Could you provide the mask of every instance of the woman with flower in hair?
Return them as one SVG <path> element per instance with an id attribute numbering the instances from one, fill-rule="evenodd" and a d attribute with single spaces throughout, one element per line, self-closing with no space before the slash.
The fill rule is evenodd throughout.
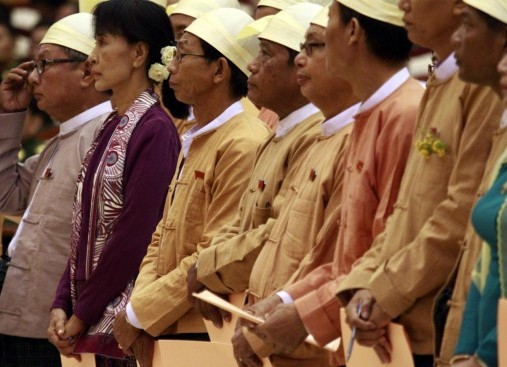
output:
<path id="1" fill-rule="evenodd" d="M 53 305 L 49 329 L 54 331 L 52 341 L 64 355 L 84 353 L 96 353 L 97 366 L 135 366 L 135 360 L 125 355 L 113 337 L 112 322 L 116 313 L 124 308 L 130 296 L 139 267 L 157 223 L 161 217 L 168 186 L 175 171 L 180 145 L 178 134 L 169 116 L 162 108 L 162 104 L 176 117 L 185 119 L 189 108 L 176 100 L 167 82 L 168 73 L 163 64 L 171 61 L 171 48 L 165 48 L 175 42 L 170 21 L 163 8 L 147 0 L 111 0 L 99 3 L 94 11 L 96 45 L 89 58 L 97 91 L 111 91 L 111 102 L 115 110 L 105 122 L 86 156 L 78 180 L 74 204 L 71 252 L 67 268 L 61 279 Z M 153 89 L 157 84 L 162 83 L 162 103 Z"/>

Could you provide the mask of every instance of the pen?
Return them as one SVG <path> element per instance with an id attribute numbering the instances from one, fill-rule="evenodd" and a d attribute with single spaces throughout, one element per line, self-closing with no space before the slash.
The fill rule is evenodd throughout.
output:
<path id="1" fill-rule="evenodd" d="M 353 348 L 354 343 L 356 338 L 357 328 L 355 327 L 353 327 L 351 333 L 351 338 L 349 344 L 347 348 L 346 357 L 346 361 L 349 361 Z M 362 310 L 362 303 L 363 302 L 359 301 L 356 307 L 356 315 L 360 315 Z"/>

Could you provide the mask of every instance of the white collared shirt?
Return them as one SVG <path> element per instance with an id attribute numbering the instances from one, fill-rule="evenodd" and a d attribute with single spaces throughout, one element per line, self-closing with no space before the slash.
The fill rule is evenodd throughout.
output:
<path id="1" fill-rule="evenodd" d="M 83 125 L 88 122 L 102 115 L 108 113 L 112 113 L 113 109 L 110 101 L 106 101 L 91 108 L 60 124 L 59 129 L 59 136 L 63 136 L 68 134 L 78 129 Z"/>
<path id="2" fill-rule="evenodd" d="M 361 104 L 357 103 L 336 115 L 325 121 L 321 126 L 321 131 L 324 136 L 330 136 L 334 134 L 354 121 L 354 117 L 358 112 Z"/>
<path id="3" fill-rule="evenodd" d="M 283 119 L 280 120 L 276 128 L 275 137 L 278 138 L 284 137 L 285 135 L 300 123 L 308 118 L 313 115 L 319 112 L 319 108 L 310 103 L 292 112 L 287 116 Z"/>
<path id="4" fill-rule="evenodd" d="M 187 121 L 193 121 L 195 120 L 195 116 L 193 112 L 193 108 L 191 106 L 189 109 L 189 114 L 187 118 Z"/>
<path id="5" fill-rule="evenodd" d="M 186 158 L 188 154 L 191 144 L 194 138 L 210 131 L 215 130 L 235 116 L 244 111 L 240 100 L 231 105 L 217 117 L 209 123 L 199 129 L 197 125 L 193 127 L 183 134 L 182 139 L 182 146 L 183 156 Z"/>
<path id="6" fill-rule="evenodd" d="M 408 68 L 404 67 L 396 73 L 388 80 L 374 93 L 365 101 L 361 105 L 358 112 L 359 113 L 366 111 L 376 106 L 388 97 L 405 82 L 410 78 L 410 74 Z"/>
<path id="7" fill-rule="evenodd" d="M 456 62 L 455 54 L 453 52 L 449 57 L 441 63 L 435 68 L 434 73 L 436 79 L 441 81 L 444 80 L 451 78 L 457 71 L 458 73 L 459 68 Z"/>

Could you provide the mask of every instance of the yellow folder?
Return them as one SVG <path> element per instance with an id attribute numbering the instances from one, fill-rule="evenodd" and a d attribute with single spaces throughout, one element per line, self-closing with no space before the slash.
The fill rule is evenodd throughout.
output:
<path id="1" fill-rule="evenodd" d="M 207 290 L 205 290 L 199 293 L 194 293 L 193 296 L 209 303 L 224 310 L 229 311 L 233 315 L 243 318 L 256 324 L 261 324 L 265 321 L 245 311 L 240 307 L 224 300 L 211 292 Z M 340 338 L 332 341 L 322 348 L 335 353 L 338 349 L 341 342 Z M 308 335 L 308 336 L 305 340 L 305 342 L 315 346 L 319 346 L 315 339 L 312 335 Z"/>
<path id="2" fill-rule="evenodd" d="M 237 316 L 233 314 L 231 323 L 224 322 L 223 328 L 217 328 L 210 322 L 205 319 L 205 323 L 211 342 L 190 341 L 178 340 L 159 340 L 155 344 L 153 363 L 153 367 L 185 367 L 205 365 L 207 367 L 237 367 L 237 363 L 234 357 L 231 341 L 235 328 Z M 245 294 L 235 294 L 230 296 L 229 301 L 236 306 L 242 308 L 244 304 Z M 272 367 L 268 359 L 263 359 L 264 367 Z"/>
<path id="3" fill-rule="evenodd" d="M 60 355 L 62 364 L 62 367 L 96 367 L 95 359 L 95 355 L 94 354 L 84 353 L 86 354 L 81 354 L 81 361 L 79 361 L 74 358 L 69 358 L 62 355 Z"/>
<path id="4" fill-rule="evenodd" d="M 220 343 L 176 340 L 158 340 L 155 344 L 153 363 L 153 367 L 185 367 L 196 366 L 219 367 L 237 367 L 237 364 L 232 354 L 232 346 L 227 344 Z"/>
<path id="5" fill-rule="evenodd" d="M 364 347 L 355 342 L 349 361 L 347 361 L 347 367 L 414 367 L 414 364 L 411 349 L 406 335 L 403 326 L 393 323 L 388 326 L 388 338 L 391 343 L 393 351 L 391 357 L 391 362 L 383 365 L 374 350 L 368 347 Z M 341 316 L 341 324 L 343 345 L 346 351 L 349 345 L 351 337 L 351 329 L 345 321 L 345 310 L 341 309 L 340 318 Z"/>

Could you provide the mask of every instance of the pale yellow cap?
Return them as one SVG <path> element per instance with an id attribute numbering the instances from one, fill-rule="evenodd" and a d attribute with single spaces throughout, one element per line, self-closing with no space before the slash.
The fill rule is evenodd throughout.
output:
<path id="1" fill-rule="evenodd" d="M 328 5 L 323 8 L 322 9 L 310 23 L 313 24 L 326 28 L 327 28 L 328 20 L 329 19 L 328 15 L 329 11 L 329 6 L 331 5 Z"/>
<path id="2" fill-rule="evenodd" d="M 79 13 L 70 15 L 54 23 L 48 30 L 40 43 L 41 44 L 53 44 L 69 48 L 80 52 L 89 56 L 95 45 L 93 26 L 93 16 L 88 13 Z"/>
<path id="3" fill-rule="evenodd" d="M 216 49 L 248 76 L 249 72 L 247 66 L 256 56 L 258 49 L 257 43 L 248 38 L 243 40 L 236 39 L 236 37 L 245 26 L 253 22 L 252 18 L 242 10 L 230 8 L 219 8 L 208 12 L 196 19 L 185 31 L 190 33 L 202 39 Z"/>
<path id="4" fill-rule="evenodd" d="M 301 3 L 305 3 L 309 1 L 305 0 L 260 0 L 257 5 L 257 7 L 264 6 L 271 7 L 277 9 L 282 10 L 289 6 Z"/>
<path id="5" fill-rule="evenodd" d="M 169 16 L 175 14 L 182 14 L 193 18 L 197 18 L 210 10 L 217 9 L 222 7 L 239 9 L 240 7 L 238 0 L 181 0 L 177 3 L 167 7 L 166 11 Z"/>
<path id="6" fill-rule="evenodd" d="M 404 24 L 402 20 L 404 14 L 398 7 L 399 0 L 336 0 L 340 3 L 368 17 L 387 23 L 389 23 L 396 26 L 403 27 Z"/>
<path id="7" fill-rule="evenodd" d="M 483 12 L 502 22 L 503 23 L 507 24 L 507 0 L 463 0 L 466 4 Z"/>
<path id="8" fill-rule="evenodd" d="M 269 15 L 256 20 L 247 25 L 236 35 L 236 39 L 243 45 L 247 45 L 246 47 L 250 50 L 252 55 L 257 55 L 260 50 L 260 44 L 258 36 L 265 28 L 270 21 L 275 15 Z"/>
<path id="9" fill-rule="evenodd" d="M 257 40 L 257 36 L 263 31 L 274 16 L 275 15 L 269 15 L 258 19 L 244 27 L 236 37 L 239 40 L 250 37 L 255 37 Z"/>
<path id="10" fill-rule="evenodd" d="M 296 51 L 300 51 L 300 43 L 304 41 L 304 37 L 307 29 L 312 21 L 322 9 L 320 5 L 309 3 L 300 3 L 286 8 L 275 15 L 273 17 L 264 30 L 257 36 L 261 39 L 265 39 L 280 44 Z"/>

